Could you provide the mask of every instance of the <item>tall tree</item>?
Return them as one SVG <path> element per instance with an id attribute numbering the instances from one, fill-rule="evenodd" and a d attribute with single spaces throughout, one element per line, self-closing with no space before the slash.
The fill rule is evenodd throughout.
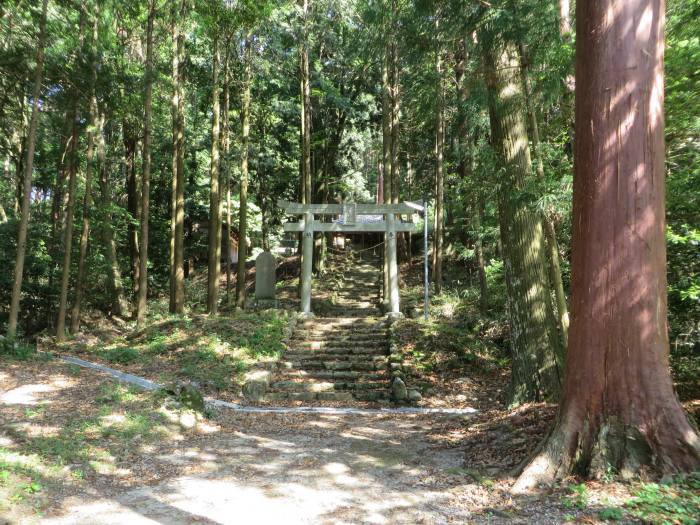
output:
<path id="1" fill-rule="evenodd" d="M 666 474 L 700 469 L 700 436 L 690 424 L 674 392 L 668 363 L 669 345 L 667 332 L 664 161 L 664 34 L 665 6 L 663 0 L 606 0 L 598 2 L 578 2 L 576 12 L 576 131 L 573 224 L 572 281 L 572 323 L 566 362 L 566 378 L 556 426 L 514 486 L 516 491 L 575 472 L 600 477 L 610 469 L 627 478 L 648 467 Z"/>
<path id="2" fill-rule="evenodd" d="M 216 314 L 218 310 L 221 251 L 221 228 L 222 224 L 221 215 L 220 178 L 220 97 L 219 74 L 220 48 L 220 38 L 217 20 L 215 22 L 212 46 L 212 120 L 211 143 L 210 187 L 209 231 L 208 240 L 208 286 L 207 309 L 210 314 Z"/>
<path id="3" fill-rule="evenodd" d="M 435 69 L 437 82 L 436 92 L 437 94 L 435 120 L 435 203 L 434 229 L 433 278 L 436 292 L 441 293 L 443 280 L 443 255 L 444 233 L 444 151 L 445 129 L 445 109 L 443 77 L 443 63 L 441 46 L 439 44 L 436 53 Z M 440 31 L 439 22 L 440 18 L 438 13 L 435 24 L 437 35 Z"/>
<path id="4" fill-rule="evenodd" d="M 301 203 L 311 204 L 312 186 L 311 153 L 311 103 L 310 80 L 308 32 L 309 28 L 308 20 L 310 8 L 310 0 L 299 0 L 299 6 L 301 10 L 302 21 L 299 47 L 300 67 L 300 95 L 301 109 L 300 122 L 301 152 L 300 173 Z"/>
<path id="5" fill-rule="evenodd" d="M 236 299 L 237 308 L 244 308 L 246 296 L 247 224 L 247 212 L 248 168 L 250 125 L 252 50 L 252 35 L 248 33 L 245 40 L 244 57 L 244 73 L 241 117 L 242 123 L 241 146 L 241 169 L 239 217 L 239 236 Z"/>
<path id="6" fill-rule="evenodd" d="M 173 140 L 172 175 L 171 219 L 170 262 L 170 312 L 180 314 L 184 313 L 184 183 L 185 115 L 184 106 L 185 102 L 184 91 L 184 34 L 179 27 L 187 12 L 187 0 L 172 0 L 171 7 L 172 53 L 172 71 L 173 91 L 171 111 L 172 115 Z"/>
<path id="7" fill-rule="evenodd" d="M 128 315 L 129 305 L 125 296 L 123 282 L 118 257 L 114 226 L 112 220 L 112 212 L 113 200 L 109 176 L 109 170 L 106 162 L 105 115 L 103 111 L 99 117 L 97 127 L 95 131 L 97 140 L 97 152 L 99 171 L 99 180 L 102 214 L 102 236 L 104 256 L 107 263 L 107 286 L 109 297 L 109 307 L 111 312 L 117 315 Z"/>
<path id="8" fill-rule="evenodd" d="M 139 263 L 139 283 L 137 297 L 137 311 L 136 316 L 138 328 L 144 325 L 147 308 L 148 282 L 148 254 L 150 207 L 151 144 L 152 124 L 152 96 L 154 76 L 153 41 L 153 31 L 156 12 L 156 0 L 149 0 L 146 34 L 146 57 L 144 105 L 143 156 L 141 201 Z"/>
<path id="9" fill-rule="evenodd" d="M 551 300 L 541 216 L 532 210 L 521 195 L 532 169 L 528 138 L 517 47 L 512 42 L 500 42 L 486 30 L 482 40 L 485 56 L 485 66 L 489 96 L 492 141 L 504 170 L 499 191 L 499 215 L 501 242 L 503 246 L 513 360 L 510 399 L 512 404 L 558 397 L 562 370 L 563 350 L 556 328 Z"/>
<path id="10" fill-rule="evenodd" d="M 79 163 L 78 149 L 79 129 L 78 122 L 79 118 L 77 97 L 76 97 L 72 114 L 73 125 L 70 143 L 68 196 L 65 214 L 63 240 L 63 252 L 61 281 L 59 297 L 59 307 L 56 325 L 56 339 L 62 342 L 65 338 L 65 328 L 68 303 L 68 295 L 70 280 L 74 215 L 77 186 L 77 174 Z"/>
<path id="11" fill-rule="evenodd" d="M 46 24 L 48 0 L 43 0 L 41 13 L 39 21 L 39 28 L 36 52 L 36 63 L 32 93 L 32 109 L 27 139 L 26 156 L 22 184 L 22 196 L 16 258 L 15 261 L 14 276 L 7 332 L 8 339 L 16 336 L 26 249 L 31 197 L 33 164 L 40 107 L 40 99 L 44 68 L 46 37 Z"/>
<path id="12" fill-rule="evenodd" d="M 382 166 L 382 177 L 383 187 L 382 192 L 384 203 L 391 203 L 392 199 L 392 146 L 391 142 L 392 138 L 392 115 L 391 92 L 390 76 L 391 62 L 391 43 L 387 40 L 384 44 L 384 53 L 382 63 Z M 383 299 L 385 304 L 388 305 L 390 289 L 389 286 L 389 264 L 388 243 L 385 242 L 383 252 Z"/>
<path id="13" fill-rule="evenodd" d="M 458 41 L 455 56 L 455 80 L 458 104 L 457 113 L 457 136 L 456 140 L 458 155 L 458 170 L 461 180 L 466 183 L 473 177 L 473 137 L 469 133 L 469 125 L 466 105 L 469 98 L 469 86 L 467 77 L 465 73 L 468 59 L 467 41 L 464 37 Z M 483 313 L 488 305 L 488 293 L 482 242 L 481 226 L 483 211 L 483 200 L 481 188 L 476 188 L 476 203 L 470 207 L 472 228 L 474 232 L 474 248 L 478 274 L 480 293 L 480 307 Z"/>
<path id="14" fill-rule="evenodd" d="M 226 258 L 226 301 L 229 308 L 232 304 L 231 295 L 231 266 L 232 232 L 231 228 L 232 216 L 232 195 L 231 180 L 230 157 L 230 95 L 231 69 L 230 58 L 232 36 L 228 33 L 226 44 L 224 67 L 223 106 L 222 139 L 223 159 L 224 167 L 226 194 L 226 245 L 227 249 Z"/>
<path id="15" fill-rule="evenodd" d="M 70 332 L 74 333 L 78 332 L 80 325 L 81 310 L 86 272 L 86 263 L 87 251 L 90 233 L 90 215 L 93 204 L 92 193 L 92 182 L 94 167 L 95 145 L 95 133 L 98 123 L 98 114 L 96 88 L 98 61 L 97 49 L 99 25 L 99 7 L 93 19 L 92 41 L 89 55 L 91 59 L 89 86 L 90 101 L 89 106 L 89 113 L 90 123 L 87 133 L 88 144 L 87 148 L 83 210 L 83 224 L 80 239 L 78 269 L 75 285 L 75 294 L 71 317 Z"/>
<path id="16" fill-rule="evenodd" d="M 554 294 L 557 313 L 557 324 L 565 347 L 568 339 L 569 315 L 567 301 L 562 278 L 559 248 L 554 224 L 551 218 L 551 210 L 547 208 L 542 220 L 547 250 L 548 267 L 550 281 Z M 535 158 L 535 171 L 538 178 L 544 181 L 545 175 L 540 140 L 539 126 L 532 98 L 532 92 L 529 75 L 528 59 L 523 44 L 519 43 L 520 72 L 523 86 L 525 106 L 527 111 L 530 128 L 532 147 L 532 152 Z"/>

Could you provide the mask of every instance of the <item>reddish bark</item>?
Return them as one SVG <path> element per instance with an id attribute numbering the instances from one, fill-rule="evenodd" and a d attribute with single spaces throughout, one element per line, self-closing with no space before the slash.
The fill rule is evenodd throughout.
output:
<path id="1" fill-rule="evenodd" d="M 515 485 L 516 491 L 575 472 L 596 477 L 612 469 L 624 477 L 648 468 L 659 473 L 672 473 L 700 468 L 700 437 L 690 423 L 675 395 L 669 370 L 666 295 L 666 264 L 664 206 L 663 36 L 665 7 L 663 0 L 608 0 L 577 3 L 576 122 L 572 270 L 572 322 L 566 364 L 565 388 L 556 427 Z"/>

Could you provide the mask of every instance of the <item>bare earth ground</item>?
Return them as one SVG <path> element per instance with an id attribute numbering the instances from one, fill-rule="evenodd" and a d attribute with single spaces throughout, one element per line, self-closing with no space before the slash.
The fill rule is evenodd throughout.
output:
<path id="1" fill-rule="evenodd" d="M 227 411 L 196 421 L 193 414 L 166 408 L 150 394 L 127 390 L 94 371 L 76 369 L 53 360 L 23 362 L 0 360 L 0 466 L 11 469 L 10 485 L 0 482 L 0 523 L 178 524 L 277 523 L 534 523 L 595 522 L 596 488 L 591 486 L 589 507 L 582 511 L 566 503 L 566 489 L 555 489 L 526 498 L 513 499 L 507 494 L 509 469 L 527 455 L 551 420 L 552 407 L 532 406 L 509 412 L 493 407 L 476 416 L 414 415 L 340 416 L 288 414 L 245 414 Z M 624 487 L 607 484 L 605 504 L 611 504 L 610 494 L 630 495 Z M 40 485 L 36 491 L 29 490 L 31 480 Z"/>

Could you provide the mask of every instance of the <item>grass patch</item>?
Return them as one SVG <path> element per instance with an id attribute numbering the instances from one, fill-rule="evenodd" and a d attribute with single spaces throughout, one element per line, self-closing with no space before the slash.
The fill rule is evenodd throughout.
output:
<path id="1" fill-rule="evenodd" d="M 70 465 L 71 470 L 78 470 L 81 478 L 85 472 L 108 473 L 113 471 L 118 461 L 128 449 L 163 439 L 170 433 L 165 415 L 155 407 L 154 399 L 148 393 L 138 393 L 118 384 L 109 383 L 102 386 L 99 394 L 95 399 L 99 408 L 97 412 L 89 415 L 77 414 L 66 421 L 54 434 L 26 435 L 22 429 L 15 429 L 11 432 L 19 444 L 18 452 L 29 455 L 33 454 L 55 466 Z"/>
<path id="2" fill-rule="evenodd" d="M 237 390 L 245 372 L 252 364 L 263 359 L 277 359 L 284 350 L 282 342 L 289 313 L 270 310 L 261 312 L 237 312 L 231 315 L 211 316 L 200 314 L 185 316 L 169 316 L 158 313 L 150 317 L 146 326 L 137 332 L 124 333 L 108 342 L 99 341 L 87 346 L 69 342 L 60 348 L 62 352 L 82 354 L 87 360 L 94 359 L 112 365 L 118 365 L 132 373 L 162 382 L 181 381 L 194 381 L 208 394 L 216 395 L 220 391 Z"/>
<path id="3" fill-rule="evenodd" d="M 112 347 L 97 353 L 101 358 L 111 363 L 122 364 L 128 364 L 138 360 L 141 358 L 141 354 L 138 349 L 127 347 Z"/>
<path id="4" fill-rule="evenodd" d="M 0 447 L 0 511 L 4 515 L 9 512 L 11 516 L 13 510 L 18 510 L 22 513 L 32 512 L 39 513 L 44 501 L 44 493 L 45 485 L 44 476 L 38 468 L 36 458 L 16 454 L 4 447 Z"/>
<path id="5" fill-rule="evenodd" d="M 563 501 L 564 506 L 568 508 L 576 508 L 580 510 L 585 510 L 588 505 L 590 496 L 587 488 L 585 484 L 581 483 L 580 484 L 570 485 L 569 488 L 570 493 L 569 496 L 565 497 Z"/>
<path id="6" fill-rule="evenodd" d="M 23 361 L 35 358 L 38 356 L 35 346 L 26 344 L 17 339 L 10 339 L 0 335 L 0 356 L 10 359 Z"/>

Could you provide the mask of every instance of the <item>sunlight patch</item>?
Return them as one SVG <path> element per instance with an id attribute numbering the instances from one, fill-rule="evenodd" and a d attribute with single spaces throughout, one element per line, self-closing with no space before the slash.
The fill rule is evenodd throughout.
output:
<path id="1" fill-rule="evenodd" d="M 52 392 L 57 389 L 53 386 L 42 384 L 31 384 L 21 386 L 3 393 L 0 397 L 0 402 L 5 404 L 14 405 L 35 405 L 41 402 L 46 403 L 46 400 L 37 398 L 36 394 Z"/>
<path id="2" fill-rule="evenodd" d="M 324 465 L 323 469 L 328 473 L 334 475 L 347 473 L 349 470 L 348 466 L 342 463 L 329 463 Z"/>

